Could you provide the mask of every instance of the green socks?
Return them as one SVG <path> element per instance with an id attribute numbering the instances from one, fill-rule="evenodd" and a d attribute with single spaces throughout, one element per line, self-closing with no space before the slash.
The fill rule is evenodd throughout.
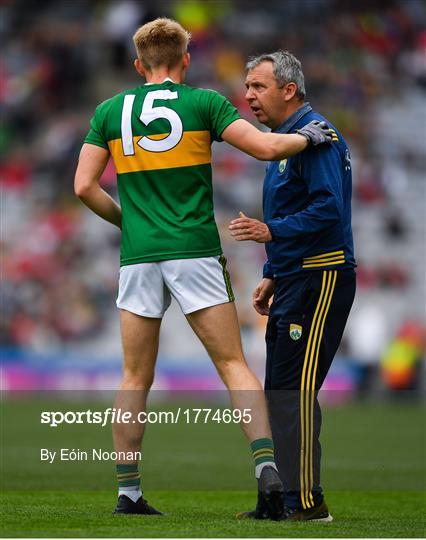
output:
<path id="1" fill-rule="evenodd" d="M 140 485 L 140 475 L 138 471 L 138 464 L 137 463 L 133 464 L 116 464 L 117 477 L 119 489 L 119 495 L 125 495 L 135 502 L 142 496 Z"/>
<path id="2" fill-rule="evenodd" d="M 256 478 L 259 478 L 263 468 L 266 466 L 271 466 L 276 469 L 277 469 L 275 462 L 274 453 L 274 447 L 272 439 L 265 438 L 253 440 L 250 444 L 254 460 L 255 466 L 255 474 Z"/>

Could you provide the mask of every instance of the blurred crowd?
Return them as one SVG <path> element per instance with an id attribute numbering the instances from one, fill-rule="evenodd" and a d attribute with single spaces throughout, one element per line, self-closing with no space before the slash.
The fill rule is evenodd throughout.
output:
<path id="1" fill-rule="evenodd" d="M 426 5 L 419 0 L 287 0 L 263 2 L 236 0 L 191 0 L 155 2 L 146 0 L 4 0 L 1 5 L 0 34 L 3 45 L 0 96 L 2 118 L 0 144 L 0 175 L 3 217 L 1 242 L 3 277 L 1 337 L 5 346 L 40 350 L 89 343 L 109 334 L 117 285 L 119 232 L 87 211 L 73 194 L 73 177 L 81 144 L 96 104 L 123 90 L 140 83 L 132 68 L 133 48 L 131 37 L 136 27 L 158 16 L 170 16 L 180 21 L 193 35 L 187 84 L 216 89 L 226 95 L 250 121 L 254 121 L 244 99 L 245 62 L 249 56 L 282 48 L 292 51 L 303 63 L 309 101 L 323 114 L 330 118 L 347 139 L 352 152 L 354 177 L 354 230 L 358 263 L 358 298 L 341 353 L 362 365 L 389 365 L 389 345 L 409 321 L 418 328 L 416 362 L 424 355 L 424 233 L 425 189 Z M 215 144 L 213 165 L 217 219 L 237 298 L 242 329 L 248 345 L 261 335 L 264 323 L 250 307 L 251 291 L 259 279 L 264 258 L 262 245 L 234 245 L 227 232 L 228 221 L 240 210 L 261 219 L 261 184 L 265 166 L 223 144 Z M 103 177 L 103 186 L 116 198 L 115 171 L 110 162 Z M 259 345 L 253 347 L 253 361 L 263 361 L 261 337 Z"/>

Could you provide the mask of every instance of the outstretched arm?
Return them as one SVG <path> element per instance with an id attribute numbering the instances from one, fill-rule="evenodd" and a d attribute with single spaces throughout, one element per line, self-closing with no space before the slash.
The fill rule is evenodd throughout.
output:
<path id="1" fill-rule="evenodd" d="M 121 209 L 117 203 L 100 187 L 99 182 L 101 176 L 107 164 L 110 155 L 109 151 L 99 146 L 85 143 L 82 148 L 75 177 L 74 186 L 75 193 L 85 205 L 102 218 L 107 221 L 121 228 Z"/>
<path id="2" fill-rule="evenodd" d="M 295 134 L 286 134 L 268 133 L 262 132 L 245 120 L 239 119 L 229 125 L 221 134 L 221 138 L 230 144 L 248 154 L 260 160 L 266 161 L 283 159 L 294 155 L 302 151 L 311 143 L 315 145 L 325 142 L 331 142 L 332 134 L 324 122 L 313 121 L 305 126 Z"/>

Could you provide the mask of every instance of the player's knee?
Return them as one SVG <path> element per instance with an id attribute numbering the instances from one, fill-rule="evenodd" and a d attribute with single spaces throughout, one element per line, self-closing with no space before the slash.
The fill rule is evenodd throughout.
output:
<path id="1" fill-rule="evenodd" d="M 148 371 L 139 367 L 134 368 L 132 367 L 125 367 L 123 371 L 123 376 L 122 387 L 128 390 L 133 390 L 150 389 L 153 383 L 154 379 L 154 371 Z"/>
<path id="2" fill-rule="evenodd" d="M 225 384 L 229 383 L 233 381 L 235 377 L 239 377 L 249 369 L 244 359 L 245 358 L 232 358 L 230 359 L 224 359 L 217 363 L 216 367 L 219 374 Z"/>

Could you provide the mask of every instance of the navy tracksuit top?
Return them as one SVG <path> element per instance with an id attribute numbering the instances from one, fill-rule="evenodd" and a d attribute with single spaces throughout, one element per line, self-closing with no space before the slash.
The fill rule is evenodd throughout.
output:
<path id="1" fill-rule="evenodd" d="M 279 161 L 270 162 L 267 166 L 263 190 L 263 204 L 264 222 L 269 226 L 273 240 L 265 244 L 268 259 L 264 266 L 263 277 L 278 278 L 315 270 L 335 270 L 355 267 L 351 220 L 351 206 L 352 180 L 350 154 L 346 143 L 341 134 L 321 115 L 313 111 L 309 103 L 305 103 L 278 128 L 274 131 L 278 133 L 293 133 L 313 120 L 325 120 L 334 131 L 332 144 L 326 143 L 315 147 L 311 146 L 295 156 Z"/>

